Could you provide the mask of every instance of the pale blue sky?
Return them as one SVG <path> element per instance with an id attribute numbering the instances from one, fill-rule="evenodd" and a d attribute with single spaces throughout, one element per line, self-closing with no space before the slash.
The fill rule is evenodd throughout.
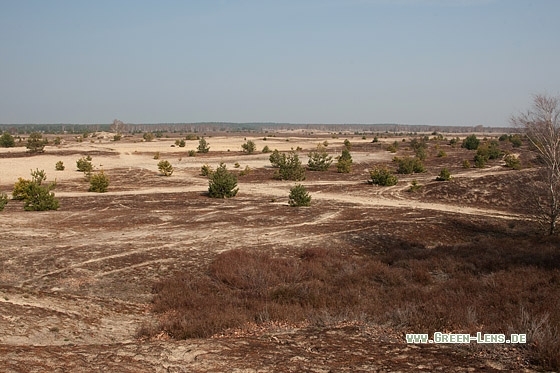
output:
<path id="1" fill-rule="evenodd" d="M 116 118 L 129 123 L 224 121 L 233 122 L 346 123 L 382 123 L 507 126 L 509 116 L 527 108 L 534 93 L 558 95 L 560 90 L 560 0 L 220 0 L 180 1 L 0 0 L 0 123 L 109 123 Z"/>

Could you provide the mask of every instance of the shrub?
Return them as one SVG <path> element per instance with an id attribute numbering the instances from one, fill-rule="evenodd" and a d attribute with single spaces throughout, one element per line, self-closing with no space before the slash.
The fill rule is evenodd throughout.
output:
<path id="1" fill-rule="evenodd" d="M 309 159 L 308 162 L 308 166 L 309 170 L 314 171 L 325 171 L 329 168 L 332 163 L 332 156 L 329 156 L 324 146 L 318 145 L 316 150 L 308 154 Z"/>
<path id="2" fill-rule="evenodd" d="M 3 211 L 4 208 L 7 204 L 9 200 L 7 194 L 2 192 L 1 194 L 0 192 L 0 211 Z"/>
<path id="3" fill-rule="evenodd" d="M 199 141 L 199 145 L 198 145 L 197 149 L 199 153 L 208 153 L 209 149 L 210 149 L 209 145 L 205 139 L 203 138 L 202 137 Z"/>
<path id="4" fill-rule="evenodd" d="M 447 181 L 451 180 L 451 175 L 448 169 L 447 168 L 443 168 L 440 173 L 438 177 L 436 177 L 436 181 Z"/>
<path id="5" fill-rule="evenodd" d="M 282 163 L 285 163 L 286 159 L 286 158 L 285 154 L 281 154 L 276 148 L 269 157 L 269 160 L 272 166 L 276 168 L 279 168 Z"/>
<path id="6" fill-rule="evenodd" d="M 24 208 L 27 211 L 34 211 L 57 210 L 59 206 L 59 202 L 51 191 L 57 185 L 54 182 L 48 185 L 42 185 L 43 181 L 47 179 L 44 170 L 36 170 L 31 172 L 32 179 L 30 180 L 19 178 L 14 187 L 13 193 L 12 194 L 14 199 L 25 201 Z"/>
<path id="7" fill-rule="evenodd" d="M 419 185 L 416 179 L 412 180 L 411 185 L 407 191 L 413 193 L 421 189 L 422 187 L 422 185 Z"/>
<path id="8" fill-rule="evenodd" d="M 504 161 L 505 161 L 507 167 L 517 170 L 521 169 L 521 164 L 519 158 L 513 154 L 509 154 L 504 157 Z"/>
<path id="9" fill-rule="evenodd" d="M 387 151 L 391 152 L 392 153 L 396 153 L 399 145 L 397 141 L 395 141 L 395 142 L 387 147 Z"/>
<path id="10" fill-rule="evenodd" d="M 477 153 L 474 158 L 475 166 L 475 167 L 480 168 L 484 168 L 488 160 L 488 157 L 482 154 L 479 154 Z"/>
<path id="11" fill-rule="evenodd" d="M 303 167 L 298 155 L 292 151 L 286 157 L 286 154 L 280 154 L 279 169 L 275 173 L 273 177 L 276 179 L 285 180 L 301 181 L 305 179 L 305 168 Z"/>
<path id="12" fill-rule="evenodd" d="M 289 200 L 289 205 L 293 207 L 306 206 L 310 206 L 311 202 L 311 197 L 303 185 L 298 184 L 290 189 Z"/>
<path id="13" fill-rule="evenodd" d="M 322 143 L 324 147 L 328 147 L 329 144 L 327 140 L 326 140 Z"/>
<path id="14" fill-rule="evenodd" d="M 445 151 L 441 150 L 440 150 L 437 155 L 437 157 L 447 157 L 447 155 Z"/>
<path id="15" fill-rule="evenodd" d="M 352 157 L 348 149 L 346 147 L 342 152 L 341 156 L 338 157 L 336 167 L 337 165 L 337 171 L 340 173 L 350 173 L 351 171 L 352 164 L 353 162 Z"/>
<path id="16" fill-rule="evenodd" d="M 87 157 L 83 157 L 76 161 L 78 171 L 79 171 L 83 172 L 87 174 L 90 173 L 93 169 L 93 165 L 91 162 L 91 158 L 92 157 L 88 156 Z"/>
<path id="17" fill-rule="evenodd" d="M 33 132 L 29 135 L 26 146 L 30 153 L 39 153 L 44 151 L 44 148 L 48 141 L 45 139 L 43 139 L 42 134 L 38 132 Z"/>
<path id="18" fill-rule="evenodd" d="M 201 176 L 210 176 L 213 172 L 212 167 L 206 164 L 201 167 Z"/>
<path id="19" fill-rule="evenodd" d="M 237 177 L 233 174 L 227 171 L 226 165 L 224 163 L 220 163 L 220 165 L 214 173 L 210 176 L 208 193 L 211 198 L 228 198 L 233 197 L 237 194 L 238 190 L 237 185 Z"/>
<path id="20" fill-rule="evenodd" d="M 160 157 L 160 152 L 156 152 L 153 157 L 154 160 L 158 160 Z"/>
<path id="21" fill-rule="evenodd" d="M 152 132 L 148 132 L 143 134 L 143 139 L 147 142 L 151 142 L 155 138 L 154 134 L 150 133 Z"/>
<path id="22" fill-rule="evenodd" d="M 262 150 L 262 153 L 270 153 L 271 151 L 269 147 L 267 146 L 269 145 L 265 145 Z"/>
<path id="23" fill-rule="evenodd" d="M 347 148 L 345 149 L 351 150 L 352 146 L 351 142 L 347 139 L 344 140 L 344 146 Z"/>
<path id="24" fill-rule="evenodd" d="M 4 132 L 0 138 L 0 146 L 8 148 L 9 147 L 13 147 L 15 146 L 15 142 L 14 138 L 10 133 L 6 132 Z"/>
<path id="25" fill-rule="evenodd" d="M 186 145 L 186 143 L 184 139 L 178 139 L 175 141 L 175 145 L 176 145 L 180 147 L 185 147 Z"/>
<path id="26" fill-rule="evenodd" d="M 101 171 L 95 174 L 91 175 L 90 179 L 90 183 L 89 192 L 93 192 L 102 193 L 107 192 L 110 180 L 108 176 L 104 174 L 104 173 L 103 169 Z"/>
<path id="27" fill-rule="evenodd" d="M 254 142 L 252 140 L 248 140 L 243 144 L 241 146 L 243 150 L 243 152 L 250 154 L 251 154 L 256 150 L 256 146 Z"/>
<path id="28" fill-rule="evenodd" d="M 407 156 L 401 158 L 397 157 L 393 157 L 393 161 L 397 163 L 398 167 L 396 172 L 399 174 L 408 174 L 425 172 L 425 168 L 422 161 L 418 158 L 411 158 Z"/>
<path id="29" fill-rule="evenodd" d="M 63 165 L 63 161 L 58 161 L 55 166 L 55 169 L 58 171 L 63 171 L 65 168 L 64 163 Z"/>
<path id="30" fill-rule="evenodd" d="M 476 135 L 473 134 L 468 136 L 464 139 L 462 144 L 461 147 L 470 150 L 476 150 L 478 147 L 480 143 L 480 141 L 481 140 L 477 139 Z"/>
<path id="31" fill-rule="evenodd" d="M 376 167 L 370 171 L 370 175 L 371 179 L 368 183 L 381 186 L 392 186 L 398 184 L 398 178 L 394 175 L 391 172 L 387 167 Z"/>
<path id="32" fill-rule="evenodd" d="M 376 135 L 372 141 L 372 143 L 377 143 L 379 141 L 377 136 Z"/>
<path id="33" fill-rule="evenodd" d="M 188 156 L 191 157 L 195 157 L 196 155 L 196 151 L 194 150 L 189 150 L 188 152 Z"/>
<path id="34" fill-rule="evenodd" d="M 499 143 L 495 140 L 493 140 L 488 143 L 485 143 L 478 148 L 477 153 L 487 157 L 487 159 L 491 160 L 500 158 L 503 154 L 499 147 Z"/>
<path id="35" fill-rule="evenodd" d="M 510 142 L 511 142 L 513 147 L 519 147 L 523 145 L 522 139 L 520 135 L 517 134 L 510 137 Z"/>
<path id="36" fill-rule="evenodd" d="M 452 147 L 456 147 L 456 145 L 460 142 L 460 138 L 458 137 L 454 137 L 456 138 L 452 138 L 449 143 Z"/>
<path id="37" fill-rule="evenodd" d="M 470 168 L 471 166 L 470 162 L 467 160 L 463 160 L 462 165 L 463 168 Z"/>
<path id="38" fill-rule="evenodd" d="M 158 168 L 161 173 L 165 176 L 171 176 L 174 170 L 173 167 L 169 161 L 165 160 L 161 160 L 158 164 Z"/>
<path id="39" fill-rule="evenodd" d="M 500 136 L 498 140 L 501 141 L 505 141 L 509 140 L 509 136 L 506 134 L 504 134 Z"/>
<path id="40" fill-rule="evenodd" d="M 188 134 L 185 136 L 185 140 L 197 140 L 199 139 L 197 135 L 193 134 Z"/>
<path id="41" fill-rule="evenodd" d="M 234 167 L 235 168 L 240 168 L 240 166 L 239 162 L 235 162 Z"/>
<path id="42" fill-rule="evenodd" d="M 253 170 L 247 165 L 244 170 L 241 171 L 239 175 L 242 176 L 248 175 L 248 174 L 252 173 Z"/>
<path id="43" fill-rule="evenodd" d="M 120 134 L 115 134 L 113 137 L 113 141 L 120 141 L 122 139 L 122 135 Z"/>

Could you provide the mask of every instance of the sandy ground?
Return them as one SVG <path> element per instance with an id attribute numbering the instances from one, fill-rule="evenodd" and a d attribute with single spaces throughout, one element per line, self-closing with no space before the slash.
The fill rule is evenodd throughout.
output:
<path id="1" fill-rule="evenodd" d="M 445 225 L 450 221 L 465 221 L 469 224 L 501 224 L 529 219 L 524 213 L 488 201 L 505 197 L 499 191 L 467 201 L 451 200 L 447 191 L 435 199 L 420 200 L 406 191 L 412 178 L 430 186 L 438 169 L 425 174 L 403 177 L 397 186 L 388 188 L 372 187 L 365 182 L 371 165 L 389 163 L 394 155 L 367 140 L 352 137 L 353 174 L 310 173 L 303 183 L 310 191 L 314 202 L 311 208 L 293 209 L 287 205 L 289 188 L 295 183 L 273 180 L 268 154 L 259 153 L 264 145 L 284 151 L 301 146 L 301 161 L 308 162 L 305 154 L 325 139 L 285 135 L 262 140 L 263 136 L 245 137 L 256 141 L 258 152 L 249 156 L 240 152 L 245 135 L 209 137 L 210 153 L 188 158 L 187 150 L 196 149 L 197 141 L 188 141 L 185 148 L 173 147 L 174 139 L 159 139 L 149 142 L 127 140 L 76 143 L 69 140 L 59 147 L 48 146 L 44 154 L 28 155 L 24 148 L 0 149 L 0 191 L 9 192 L 19 177 L 29 178 L 29 169 L 45 169 L 49 181 L 56 180 L 61 207 L 57 212 L 24 212 L 20 202 L 11 201 L 0 215 L 0 236 L 4 239 L 0 252 L 0 363 L 6 372 L 77 371 L 167 372 L 202 371 L 400 371 L 410 370 L 445 371 L 452 365 L 455 371 L 496 371 L 520 368 L 511 356 L 499 357 L 445 347 L 413 347 L 405 345 L 401 336 L 386 328 L 367 326 L 343 326 L 318 330 L 311 328 L 278 328 L 251 337 L 180 341 L 143 341 L 136 338 L 138 327 L 152 319 L 149 310 L 152 284 L 178 270 L 206 264 L 216 253 L 233 248 L 266 249 L 278 252 L 292 252 L 312 244 L 336 248 L 360 242 L 371 246 L 366 234 L 382 236 L 397 230 L 404 240 L 419 237 L 433 245 L 455 242 L 457 225 Z M 203 163 L 215 167 L 223 160 L 232 171 L 236 162 L 255 171 L 247 177 L 239 177 L 239 195 L 230 200 L 214 200 L 204 196 L 209 181 L 198 174 Z M 108 194 L 89 194 L 82 174 L 75 169 L 76 159 L 90 154 L 96 169 L 104 169 L 112 179 Z M 483 170 L 455 168 L 456 185 L 497 174 L 508 175 L 499 164 Z M 168 178 L 158 175 L 155 152 L 172 163 L 176 171 Z M 328 150 L 335 156 L 342 150 L 344 138 L 328 139 Z M 55 172 L 55 163 L 62 159 L 67 169 Z"/>

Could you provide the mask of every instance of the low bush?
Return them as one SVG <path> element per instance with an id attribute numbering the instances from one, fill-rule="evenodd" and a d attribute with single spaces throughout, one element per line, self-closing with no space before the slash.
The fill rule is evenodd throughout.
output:
<path id="1" fill-rule="evenodd" d="M 107 191 L 110 181 L 109 177 L 105 174 L 103 170 L 99 172 L 91 175 L 90 178 L 90 186 L 88 191 L 90 192 L 103 193 L 107 192 Z"/>
<path id="2" fill-rule="evenodd" d="M 170 176 L 172 175 L 174 170 L 173 167 L 169 161 L 165 160 L 161 160 L 158 164 L 158 170 L 165 176 Z"/>
<path id="3" fill-rule="evenodd" d="M 519 159 L 516 155 L 512 154 L 505 155 L 504 160 L 507 168 L 508 167 L 516 170 L 520 170 L 521 168 L 521 163 Z"/>
<path id="4" fill-rule="evenodd" d="M 55 169 L 58 171 L 62 171 L 66 168 L 65 167 L 63 163 L 63 161 L 57 161 L 56 166 L 55 164 Z"/>
<path id="5" fill-rule="evenodd" d="M 256 149 L 256 145 L 252 140 L 248 140 L 243 144 L 241 145 L 243 152 L 247 153 L 248 154 L 252 154 Z"/>
<path id="6" fill-rule="evenodd" d="M 3 211 L 5 206 L 6 206 L 9 200 L 7 194 L 2 192 L 1 194 L 0 192 L 0 211 Z"/>
<path id="7" fill-rule="evenodd" d="M 393 161 L 397 163 L 397 174 L 405 174 L 420 173 L 425 172 L 425 168 L 423 162 L 418 158 L 411 158 L 407 156 L 401 158 L 397 157 L 393 157 Z"/>
<path id="8" fill-rule="evenodd" d="M 325 147 L 321 145 L 318 145 L 316 150 L 309 153 L 308 156 L 309 157 L 308 162 L 308 169 L 312 171 L 325 171 L 329 168 L 333 161 L 331 156 L 329 156 L 327 152 Z"/>
<path id="9" fill-rule="evenodd" d="M 201 167 L 201 176 L 210 176 L 213 172 L 212 167 L 206 164 L 202 166 Z"/>
<path id="10" fill-rule="evenodd" d="M 436 177 L 436 181 L 447 181 L 451 180 L 451 175 L 448 169 L 447 168 L 443 168 L 440 172 L 440 174 Z"/>
<path id="11" fill-rule="evenodd" d="M 293 207 L 306 206 L 310 206 L 311 202 L 311 197 L 303 185 L 298 184 L 290 189 L 289 200 L 289 205 Z"/>
<path id="12" fill-rule="evenodd" d="M 233 174 L 227 171 L 226 165 L 222 162 L 213 174 L 210 175 L 209 184 L 208 195 L 212 198 L 229 198 L 233 197 L 237 194 L 238 190 L 237 185 L 237 177 Z"/>
<path id="13" fill-rule="evenodd" d="M 337 164 L 336 162 L 337 172 L 340 173 L 350 173 L 352 169 L 352 164 L 353 162 L 352 157 L 348 149 L 349 148 L 344 148 L 341 155 L 337 158 Z"/>
<path id="14" fill-rule="evenodd" d="M 370 170 L 370 175 L 371 179 L 367 182 L 374 185 L 385 186 L 392 186 L 398 184 L 398 178 L 394 175 L 392 173 L 387 167 L 376 167 Z"/>
<path id="15" fill-rule="evenodd" d="M 93 159 L 89 156 L 85 157 L 82 157 L 76 161 L 78 171 L 83 172 L 87 174 L 92 172 L 93 170 L 93 165 L 91 161 Z"/>

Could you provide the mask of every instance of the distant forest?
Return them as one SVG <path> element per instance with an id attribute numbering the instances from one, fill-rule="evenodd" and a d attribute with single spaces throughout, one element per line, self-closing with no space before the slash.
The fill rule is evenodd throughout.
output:
<path id="1" fill-rule="evenodd" d="M 459 126 L 423 125 L 393 124 L 301 124 L 279 123 L 240 123 L 218 122 L 181 123 L 136 124 L 119 122 L 118 129 L 114 124 L 0 124 L 0 131 L 15 134 L 22 134 L 37 131 L 37 132 L 57 134 L 70 133 L 97 132 L 102 131 L 128 133 L 157 132 L 177 133 L 232 132 L 253 132 L 260 133 L 297 130 L 339 132 L 370 133 L 379 133 L 383 132 L 390 133 L 436 132 L 457 133 L 506 133 L 519 132 L 519 129 L 508 127 Z"/>

